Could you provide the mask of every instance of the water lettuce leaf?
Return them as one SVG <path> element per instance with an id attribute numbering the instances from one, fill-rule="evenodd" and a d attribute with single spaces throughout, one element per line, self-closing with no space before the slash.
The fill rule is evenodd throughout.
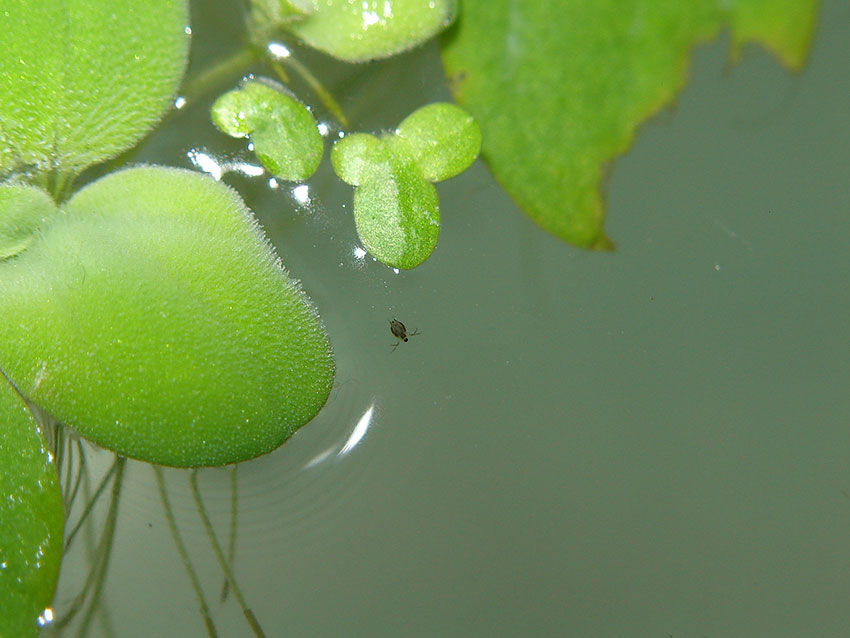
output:
<path id="1" fill-rule="evenodd" d="M 0 503 L 0 631 L 0 638 L 36 638 L 39 634 L 38 618 L 50 604 L 57 582 L 63 546 L 64 509 L 56 469 L 49 455 L 41 432 L 25 404 L 1 375 L 0 377 Z"/>
<path id="2" fill-rule="evenodd" d="M 595 0 L 514 0 L 510 2 L 464 0 L 457 24 L 443 35 L 443 63 L 455 100 L 475 117 L 483 131 L 482 157 L 518 206 L 544 229 L 566 241 L 588 248 L 603 249 L 612 246 L 603 229 L 604 212 L 600 186 L 607 163 L 631 144 L 637 125 L 672 100 L 685 81 L 689 52 L 694 44 L 716 36 L 722 27 L 731 30 L 732 56 L 737 57 L 741 43 L 752 41 L 762 44 L 793 69 L 803 64 L 818 7 L 816 0 Z"/>
<path id="3" fill-rule="evenodd" d="M 233 189 L 191 171 L 158 167 L 139 167 L 113 173 L 93 182 L 74 195 L 21 253 L 0 263 L 0 287 L 5 295 L 0 311 L 0 360 L 11 378 L 37 405 L 83 436 L 122 455 L 162 465 L 195 467 L 239 462 L 273 450 L 320 411 L 332 387 L 334 368 L 329 341 L 312 304 L 283 268 L 248 209 Z"/>
<path id="4" fill-rule="evenodd" d="M 188 9 L 184 0 L 0 0 L 0 176 L 11 171 L 36 175 L 56 170 L 73 175 L 90 165 L 105 160 L 132 146 L 156 123 L 173 98 L 184 69 L 188 47 Z"/>
<path id="5" fill-rule="evenodd" d="M 351 62 L 361 62 L 391 56 L 422 43 L 447 27 L 455 17 L 457 0 L 299 0 L 298 6 L 305 8 L 305 17 L 282 25 L 312 47 L 323 51 L 339 59 Z"/>

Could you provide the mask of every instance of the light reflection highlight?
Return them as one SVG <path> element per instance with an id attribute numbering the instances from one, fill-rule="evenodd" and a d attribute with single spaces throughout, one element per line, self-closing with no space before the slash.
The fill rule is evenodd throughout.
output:
<path id="1" fill-rule="evenodd" d="M 179 110 L 183 108 L 186 104 L 186 99 L 182 96 L 178 96 L 174 101 L 174 107 Z"/>
<path id="2" fill-rule="evenodd" d="M 224 172 L 222 165 L 214 158 L 210 155 L 199 150 L 194 149 L 187 152 L 187 156 L 194 166 L 198 168 L 202 171 L 212 176 L 216 181 L 220 180 Z"/>
<path id="3" fill-rule="evenodd" d="M 364 11 L 361 15 L 363 26 L 364 29 L 368 27 L 378 23 L 380 20 L 380 18 L 376 12 L 372 11 Z"/>
<path id="4" fill-rule="evenodd" d="M 198 168 L 212 177 L 217 181 L 221 180 L 222 176 L 229 172 L 237 172 L 248 177 L 259 177 L 265 174 L 265 169 L 261 166 L 239 161 L 233 162 L 228 162 L 215 157 L 210 154 L 198 149 L 193 149 L 187 152 L 187 156 L 194 166 Z"/>
<path id="5" fill-rule="evenodd" d="M 228 165 L 229 170 L 231 170 L 239 172 L 246 176 L 253 177 L 258 177 L 263 175 L 265 171 L 263 167 L 243 162 L 236 162 Z"/>
<path id="6" fill-rule="evenodd" d="M 292 195 L 300 204 L 305 205 L 309 202 L 310 198 L 309 189 L 308 185 L 304 184 L 299 184 L 292 189 Z"/>
<path id="7" fill-rule="evenodd" d="M 334 450 L 333 448 L 329 448 L 324 451 L 316 456 L 312 459 L 305 465 L 304 464 L 304 469 L 309 469 L 320 464 L 328 458 L 333 454 Z"/>
<path id="8" fill-rule="evenodd" d="M 44 610 L 37 620 L 39 626 L 43 627 L 50 624 L 54 621 L 54 614 L 52 608 L 44 608 Z"/>
<path id="9" fill-rule="evenodd" d="M 339 452 L 338 456 L 343 456 L 347 454 L 357 446 L 365 436 L 371 424 L 375 409 L 374 402 L 363 414 L 354 428 L 345 444 Z"/>
<path id="10" fill-rule="evenodd" d="M 285 46 L 278 42 L 270 42 L 267 46 L 267 50 L 270 55 L 276 59 L 283 59 L 288 58 L 291 54 L 290 50 Z"/>

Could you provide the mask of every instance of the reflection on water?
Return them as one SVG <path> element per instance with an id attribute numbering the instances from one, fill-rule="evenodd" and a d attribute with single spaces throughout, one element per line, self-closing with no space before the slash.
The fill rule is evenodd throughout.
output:
<path id="1" fill-rule="evenodd" d="M 345 444 L 338 454 L 339 456 L 343 456 L 349 453 L 357 445 L 361 442 L 370 426 L 375 410 L 375 405 L 371 404 L 361 417 Z"/>
<path id="2" fill-rule="evenodd" d="M 265 175 L 265 169 L 261 166 L 244 161 L 236 160 L 229 160 L 200 149 L 191 149 L 186 155 L 195 167 L 219 181 L 226 174 L 230 172 L 238 173 L 247 177 L 260 177 Z"/>

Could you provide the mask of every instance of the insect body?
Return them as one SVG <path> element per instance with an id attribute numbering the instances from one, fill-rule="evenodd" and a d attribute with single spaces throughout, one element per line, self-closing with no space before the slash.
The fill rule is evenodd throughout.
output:
<path id="1" fill-rule="evenodd" d="M 401 342 L 408 342 L 409 337 L 421 334 L 416 330 L 408 334 L 406 327 L 402 322 L 394 318 L 390 322 L 390 328 L 391 332 L 399 341 L 392 345 L 393 352 Z"/>

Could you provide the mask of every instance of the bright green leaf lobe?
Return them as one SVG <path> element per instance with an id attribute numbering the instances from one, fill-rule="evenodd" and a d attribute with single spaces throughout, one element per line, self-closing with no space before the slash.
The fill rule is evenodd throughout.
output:
<path id="1" fill-rule="evenodd" d="M 62 554 L 64 510 L 55 464 L 49 459 L 43 436 L 25 404 L 1 375 L 0 377 L 0 503 L 0 600 L 2 604 L 0 616 L 0 638 L 36 638 L 40 633 L 37 618 L 50 603 L 55 589 Z"/>
<path id="2" fill-rule="evenodd" d="M 478 125 L 470 114 L 452 103 L 436 103 L 422 107 L 403 120 L 396 132 L 396 136 L 404 145 L 422 171 L 426 180 L 433 182 L 446 180 L 466 170 L 478 156 L 481 144 L 481 133 Z"/>
<path id="3" fill-rule="evenodd" d="M 234 137 L 251 137 L 256 155 L 265 168 L 276 176 L 289 181 L 300 181 L 309 178 L 317 169 L 323 153 L 323 141 L 312 114 L 305 106 L 285 93 L 262 82 L 250 80 L 241 87 L 217 98 L 211 109 L 212 120 L 220 130 Z"/>
<path id="4" fill-rule="evenodd" d="M 33 241 L 35 234 L 57 211 L 56 205 L 47 193 L 40 189 L 26 185 L 8 184 L 0 186 L 0 260 L 6 259 L 20 253 Z"/>

